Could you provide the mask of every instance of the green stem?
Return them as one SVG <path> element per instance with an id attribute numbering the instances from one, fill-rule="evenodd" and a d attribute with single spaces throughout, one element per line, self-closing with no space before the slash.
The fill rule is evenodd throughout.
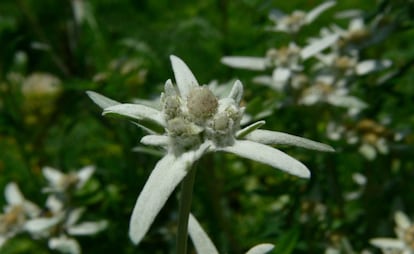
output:
<path id="1" fill-rule="evenodd" d="M 177 243 L 177 254 L 186 254 L 187 252 L 188 228 L 188 224 L 189 216 L 191 208 L 191 204 L 194 184 L 196 172 L 196 168 L 194 166 L 189 172 L 182 182 L 181 187 L 180 199 L 179 216 L 178 224 Z"/>

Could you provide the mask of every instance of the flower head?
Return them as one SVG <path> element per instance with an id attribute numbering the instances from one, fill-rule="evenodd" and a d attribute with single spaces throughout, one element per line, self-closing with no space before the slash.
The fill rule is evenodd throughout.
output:
<path id="1" fill-rule="evenodd" d="M 333 140 L 338 140 L 342 138 L 346 139 L 348 144 L 356 144 L 359 146 L 358 150 L 366 159 L 371 160 L 375 159 L 380 154 L 388 154 L 391 147 L 392 141 L 398 140 L 399 135 L 386 127 L 385 124 L 380 123 L 370 119 L 362 119 L 351 125 L 343 125 L 333 122 L 328 123 L 327 130 L 328 137 Z"/>
<path id="2" fill-rule="evenodd" d="M 75 238 L 77 236 L 93 235 L 103 230 L 107 227 L 107 220 L 93 221 L 84 221 L 80 222 L 81 218 L 85 211 L 85 207 L 74 207 L 67 201 L 73 199 L 73 192 L 82 189 L 90 178 L 95 170 L 94 166 L 87 166 L 75 172 L 70 172 L 66 174 L 56 169 L 49 167 L 44 167 L 42 171 L 45 178 L 49 181 L 48 186 L 42 190 L 50 194 L 46 201 L 46 208 L 41 215 L 27 221 L 24 226 L 24 230 L 28 232 L 33 238 L 42 239 L 48 239 L 49 248 L 64 253 L 77 254 L 81 253 L 81 248 L 78 242 Z"/>
<path id="3" fill-rule="evenodd" d="M 37 217 L 40 213 L 40 209 L 33 203 L 25 199 L 19 188 L 17 184 L 13 182 L 7 184 L 5 190 L 5 194 L 6 200 L 8 204 L 4 209 L 4 213 L 0 214 L 0 247 L 10 238 L 23 231 L 26 224 L 29 219 Z"/>
<path id="4" fill-rule="evenodd" d="M 316 7 L 307 13 L 301 10 L 296 10 L 292 12 L 292 13 L 288 15 L 276 10 L 271 13 L 269 17 L 276 25 L 270 29 L 276 31 L 290 33 L 297 33 L 302 27 L 311 23 L 321 14 L 326 10 L 330 8 L 335 5 L 335 1 L 327 1 Z"/>
<path id="5" fill-rule="evenodd" d="M 283 90 L 287 88 L 289 84 L 294 88 L 297 79 L 303 75 L 304 63 L 305 61 L 331 46 L 338 40 L 338 34 L 330 34 L 320 38 L 313 39 L 306 46 L 302 47 L 297 46 L 295 43 L 291 43 L 286 47 L 282 47 L 278 49 L 269 49 L 264 57 L 232 56 L 226 56 L 221 59 L 222 63 L 234 68 L 246 69 L 258 71 L 264 71 L 268 69 L 273 69 L 271 76 L 267 75 L 260 75 L 254 78 L 254 82 L 260 84 L 268 86 L 276 90 Z"/>
<path id="6" fill-rule="evenodd" d="M 375 238 L 370 240 L 371 244 L 381 249 L 384 254 L 392 253 L 405 254 L 414 254 L 414 225 L 410 219 L 403 212 L 399 211 L 395 213 L 394 217 L 396 225 L 395 232 L 397 236 L 397 239 L 391 238 Z"/>
<path id="7" fill-rule="evenodd" d="M 93 92 L 87 92 L 93 101 L 104 109 L 103 114 L 116 114 L 130 118 L 150 133 L 141 139 L 141 143 L 148 145 L 161 146 L 167 151 L 166 155 L 157 163 L 139 196 L 133 211 L 130 223 L 130 237 L 135 244 L 139 243 L 147 231 L 158 213 L 176 187 L 187 174 L 193 163 L 206 153 L 218 151 L 225 151 L 275 167 L 294 175 L 306 178 L 310 176 L 310 172 L 303 164 L 279 150 L 268 145 L 288 144 L 306 148 L 324 151 L 333 151 L 332 147 L 288 134 L 258 129 L 266 122 L 260 121 L 243 128 L 239 127 L 245 108 L 240 106 L 243 91 L 243 87 L 240 81 L 235 82 L 229 94 L 223 98 L 218 98 L 211 92 L 207 86 L 200 86 L 193 74 L 185 63 L 177 57 L 171 55 L 171 60 L 177 87 L 176 89 L 171 80 L 167 80 L 164 92 L 161 97 L 162 110 L 138 104 L 122 104 Z"/>

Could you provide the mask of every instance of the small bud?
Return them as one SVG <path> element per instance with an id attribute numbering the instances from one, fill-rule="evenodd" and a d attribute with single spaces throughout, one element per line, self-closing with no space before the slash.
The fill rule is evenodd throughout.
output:
<path id="1" fill-rule="evenodd" d="M 168 121 L 168 131 L 171 138 L 171 144 L 170 148 L 172 152 L 178 155 L 184 152 L 195 148 L 199 146 L 201 142 L 199 134 L 203 131 L 203 129 L 185 119 L 181 117 L 177 117 Z"/>
<path id="2" fill-rule="evenodd" d="M 185 119 L 181 117 L 177 117 L 168 121 L 167 126 L 169 133 L 173 136 L 187 136 L 198 135 L 203 129 Z"/>
<path id="3" fill-rule="evenodd" d="M 172 95 L 173 96 L 169 96 L 165 97 L 163 108 L 164 113 L 166 118 L 168 119 L 172 119 L 180 115 L 181 113 L 181 107 L 180 109 L 181 104 L 180 100 L 178 96 Z"/>
<path id="4" fill-rule="evenodd" d="M 229 124 L 229 119 L 226 113 L 222 112 L 222 113 L 217 114 L 214 119 L 214 124 L 213 128 L 217 131 L 223 131 L 227 129 Z"/>

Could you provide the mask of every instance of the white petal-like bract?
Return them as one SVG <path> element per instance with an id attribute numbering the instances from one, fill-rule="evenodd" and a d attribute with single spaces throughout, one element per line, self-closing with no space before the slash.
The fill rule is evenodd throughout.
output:
<path id="1" fill-rule="evenodd" d="M 343 107 L 346 108 L 363 109 L 367 107 L 368 105 L 364 102 L 356 97 L 352 96 L 339 95 L 331 94 L 326 98 L 327 102 L 335 106 Z"/>
<path id="2" fill-rule="evenodd" d="M 175 78 L 176 83 L 179 91 L 182 98 L 187 98 L 188 95 L 190 91 L 194 88 L 199 86 L 198 82 L 195 77 L 194 75 L 187 65 L 179 58 L 171 54 L 170 58 Z"/>
<path id="3" fill-rule="evenodd" d="M 388 60 L 367 60 L 360 62 L 356 67 L 356 73 L 359 75 L 364 75 L 373 72 L 382 70 L 391 66 L 392 64 L 392 62 Z"/>
<path id="4" fill-rule="evenodd" d="M 93 166 L 85 166 L 77 172 L 77 175 L 79 179 L 79 184 L 78 182 L 77 188 L 82 188 L 87 181 L 88 181 L 95 171 L 95 167 Z"/>
<path id="5" fill-rule="evenodd" d="M 238 131 L 237 130 L 236 137 L 240 139 L 241 139 L 245 137 L 247 135 L 256 130 L 265 124 L 265 122 L 263 119 L 262 121 L 258 121 L 254 123 L 249 125 Z M 251 140 L 254 141 L 256 140 Z M 259 142 L 262 143 L 264 142 Z"/>
<path id="6" fill-rule="evenodd" d="M 230 56 L 226 57 L 222 57 L 221 62 L 224 64 L 234 68 L 246 69 L 251 70 L 258 71 L 262 71 L 266 69 L 266 59 L 262 57 L 255 57 L 235 56 Z"/>
<path id="7" fill-rule="evenodd" d="M 335 5 L 337 3 L 334 1 L 327 1 L 316 7 L 310 11 L 308 13 L 306 16 L 306 23 L 310 23 L 314 21 L 321 13 Z"/>
<path id="8" fill-rule="evenodd" d="M 72 210 L 69 214 L 66 219 L 66 224 L 69 226 L 76 224 L 79 220 L 85 211 L 85 208 L 81 207 L 82 208 L 77 208 Z"/>
<path id="9" fill-rule="evenodd" d="M 397 239 L 387 238 L 375 238 L 370 240 L 370 243 L 375 246 L 380 248 L 389 249 L 389 248 L 394 249 L 403 250 L 405 247 L 405 245 L 403 241 Z"/>
<path id="10" fill-rule="evenodd" d="M 188 227 L 188 232 L 197 253 L 198 254 L 219 254 L 218 250 L 216 248 L 213 243 L 194 216 L 190 213 Z"/>
<path id="11" fill-rule="evenodd" d="M 309 149 L 327 152 L 334 152 L 334 150 L 331 146 L 304 138 L 285 133 L 281 132 L 272 131 L 266 130 L 262 130 L 258 129 L 245 136 L 245 140 L 246 139 L 260 143 L 270 145 L 291 145 L 304 148 Z"/>
<path id="12" fill-rule="evenodd" d="M 93 235 L 103 230 L 107 227 L 107 221 L 101 220 L 103 221 L 95 222 L 85 222 L 72 226 L 67 229 L 67 232 L 71 235 Z"/>
<path id="13" fill-rule="evenodd" d="M 121 104 L 105 108 L 102 115 L 111 114 L 115 114 L 123 116 L 128 117 L 139 122 L 142 121 L 150 121 L 155 123 L 161 126 L 165 126 L 165 122 L 161 112 L 157 110 L 143 105 L 136 104 L 132 104 L 124 103 L 126 104 Z"/>
<path id="14" fill-rule="evenodd" d="M 170 153 L 166 155 L 159 161 L 155 167 L 138 197 L 130 221 L 129 235 L 134 244 L 138 244 L 144 236 L 153 222 L 156 216 L 176 187 L 187 174 L 188 171 L 194 162 L 200 158 L 207 150 L 210 146 L 207 144 L 202 144 L 197 150 L 186 152 L 177 157 Z"/>
<path id="15" fill-rule="evenodd" d="M 72 254 L 79 254 L 81 253 L 81 249 L 79 244 L 75 239 L 66 237 L 67 236 L 62 236 L 58 238 L 51 238 L 48 243 L 49 248 L 55 250 L 57 250 L 63 253 Z"/>
<path id="16" fill-rule="evenodd" d="M 274 249 L 274 245 L 269 243 L 261 243 L 263 244 L 259 244 L 251 248 L 246 254 L 264 254 L 269 252 Z"/>
<path id="17" fill-rule="evenodd" d="M 54 216 L 56 217 L 46 218 L 39 218 L 33 219 L 29 221 L 25 224 L 25 230 L 29 231 L 28 232 L 36 234 L 41 233 L 48 230 L 52 227 L 58 224 L 63 218 L 62 216 Z"/>
<path id="18" fill-rule="evenodd" d="M 18 205 L 23 204 L 23 203 L 25 199 L 19 188 L 17 184 L 13 182 L 9 183 L 8 183 L 5 188 L 5 197 L 7 201 L 8 204 L 13 205 Z"/>
<path id="19" fill-rule="evenodd" d="M 50 167 L 44 167 L 42 170 L 42 172 L 44 176 L 49 182 L 51 185 L 55 186 L 59 185 L 61 181 L 64 176 L 64 174 L 58 170 Z"/>
<path id="20" fill-rule="evenodd" d="M 242 83 L 238 80 L 236 80 L 234 84 L 228 97 L 233 99 L 236 103 L 237 104 L 239 104 L 242 98 L 243 94 L 243 87 Z"/>
<path id="21" fill-rule="evenodd" d="M 103 109 L 107 108 L 108 107 L 116 105 L 120 103 L 107 97 L 95 92 L 91 91 L 86 91 L 87 94 L 94 102 L 96 104 Z"/>
<path id="22" fill-rule="evenodd" d="M 218 150 L 229 152 L 240 156 L 246 158 L 254 160 L 271 166 L 296 176 L 304 178 L 310 178 L 310 172 L 307 167 L 297 160 L 281 151 L 272 147 L 259 143 L 247 140 L 238 140 L 231 146 L 220 148 Z"/>
<path id="23" fill-rule="evenodd" d="M 313 41 L 312 43 L 301 50 L 301 55 L 302 59 L 306 60 L 307 59 L 322 51 L 336 42 L 339 37 L 337 34 L 333 34 L 324 37 L 321 39 Z"/>
<path id="24" fill-rule="evenodd" d="M 399 211 L 397 211 L 394 216 L 395 221 L 398 227 L 405 230 L 409 228 L 412 224 L 409 218 L 403 213 Z"/>
<path id="25" fill-rule="evenodd" d="M 168 136 L 164 135 L 147 135 L 140 139 L 140 141 L 141 143 L 146 145 L 157 146 L 165 147 L 168 146 L 170 138 Z"/>

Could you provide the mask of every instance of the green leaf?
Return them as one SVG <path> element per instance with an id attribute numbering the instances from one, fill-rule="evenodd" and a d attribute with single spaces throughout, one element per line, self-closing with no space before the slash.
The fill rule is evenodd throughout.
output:
<path id="1" fill-rule="evenodd" d="M 285 233 L 277 240 L 276 245 L 275 252 L 278 254 L 288 254 L 293 253 L 294 249 L 297 244 L 299 236 L 299 229 L 297 228 L 293 228 Z"/>

